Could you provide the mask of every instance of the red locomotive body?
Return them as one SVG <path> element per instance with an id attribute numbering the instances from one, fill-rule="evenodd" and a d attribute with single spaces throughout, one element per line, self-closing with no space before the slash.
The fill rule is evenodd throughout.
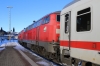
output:
<path id="1" fill-rule="evenodd" d="M 23 37 L 24 31 L 22 30 L 18 35 L 18 40 L 20 44 L 23 40 Z"/>

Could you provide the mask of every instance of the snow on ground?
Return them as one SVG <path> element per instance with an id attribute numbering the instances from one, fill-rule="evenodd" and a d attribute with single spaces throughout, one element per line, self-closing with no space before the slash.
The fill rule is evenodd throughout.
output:
<path id="1" fill-rule="evenodd" d="M 42 66 L 58 66 L 56 65 L 55 65 L 51 62 L 39 56 L 27 49 L 20 45 L 17 41 L 18 40 L 5 40 L 1 42 L 0 45 L 1 49 L 0 47 L 0 51 L 5 49 L 5 46 L 14 46 L 15 49 L 25 51 L 23 52 L 28 52 L 32 54 L 34 57 L 35 55 L 35 60 L 38 60 L 36 63 Z"/>
<path id="2" fill-rule="evenodd" d="M 0 47 L 0 52 L 6 48 L 4 47 Z"/>
<path id="3" fill-rule="evenodd" d="M 17 40 L 5 40 L 1 42 L 1 46 L 0 47 L 11 46 L 18 46 L 14 43 L 18 41 Z"/>
<path id="4" fill-rule="evenodd" d="M 30 53 L 34 56 L 36 57 L 33 59 L 38 60 L 36 63 L 42 66 L 58 66 L 56 65 L 55 65 L 51 62 L 50 62 L 47 60 L 37 55 L 29 50 L 26 49 L 18 43 L 17 42 L 14 44 L 18 45 L 14 48 L 16 49 L 20 50 L 19 49 L 25 52 L 29 52 Z"/>
<path id="5" fill-rule="evenodd" d="M 16 40 L 8 40 L 4 39 L 6 40 L 0 41 L 0 51 L 4 50 L 5 48 L 5 46 L 16 46 L 16 44 L 14 42 L 18 41 Z"/>
<path id="6" fill-rule="evenodd" d="M 43 61 L 39 61 L 35 63 L 45 66 L 56 66 L 58 65 L 54 65 L 52 62 L 50 63 L 51 62 L 47 63 Z"/>

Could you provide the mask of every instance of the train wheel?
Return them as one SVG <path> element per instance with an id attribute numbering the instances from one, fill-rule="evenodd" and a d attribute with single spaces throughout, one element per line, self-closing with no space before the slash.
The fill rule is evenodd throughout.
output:
<path id="1" fill-rule="evenodd" d="M 36 48 L 37 49 L 36 45 L 35 44 L 34 47 L 34 51 L 37 52 Z"/>
<path id="2" fill-rule="evenodd" d="M 51 61 L 53 59 L 52 54 L 50 51 L 48 57 Z"/>
<path id="3" fill-rule="evenodd" d="M 38 52 L 41 56 L 42 52 L 42 50 L 41 52 L 42 48 L 43 47 L 38 47 Z"/>
<path id="4" fill-rule="evenodd" d="M 71 59 L 72 64 L 75 64 L 76 62 L 74 58 Z"/>
<path id="5" fill-rule="evenodd" d="M 46 55 L 46 51 L 45 48 L 42 48 L 42 54 L 45 58 Z"/>
<path id="6" fill-rule="evenodd" d="M 37 45 L 36 48 L 36 53 L 39 53 L 39 49 Z"/>
<path id="7" fill-rule="evenodd" d="M 39 47 L 37 45 L 37 52 L 40 53 Z"/>
<path id="8" fill-rule="evenodd" d="M 49 59 L 50 59 L 49 56 L 50 53 L 48 52 L 46 52 L 46 58 Z"/>
<path id="9" fill-rule="evenodd" d="M 49 52 L 49 56 L 48 56 L 50 60 L 53 60 L 54 57 L 53 53 Z"/>
<path id="10" fill-rule="evenodd" d="M 42 52 L 40 51 L 43 49 L 40 47 L 38 47 L 38 52 L 41 56 Z"/>
<path id="11" fill-rule="evenodd" d="M 31 50 L 34 50 L 34 46 L 32 44 L 31 46 Z"/>
<path id="12" fill-rule="evenodd" d="M 53 57 L 57 62 L 59 62 L 59 58 L 55 52 L 53 55 Z"/>

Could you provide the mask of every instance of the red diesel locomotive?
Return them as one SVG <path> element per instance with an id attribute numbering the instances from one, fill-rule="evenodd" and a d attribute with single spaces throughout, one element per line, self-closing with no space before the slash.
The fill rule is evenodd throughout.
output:
<path id="1" fill-rule="evenodd" d="M 52 58 L 56 58 L 54 57 L 59 58 L 56 56 L 59 56 L 60 50 L 59 52 L 55 50 L 59 50 L 60 46 L 59 45 L 59 38 L 60 34 L 59 36 L 60 32 L 60 11 L 56 11 L 56 12 L 51 13 L 45 16 L 37 21 L 36 21 L 32 24 L 30 25 L 19 33 L 19 38 L 18 36 L 19 40 L 18 39 L 19 43 L 20 43 L 24 46 L 29 48 L 40 54 L 44 54 L 42 55 L 45 56 L 52 59 Z"/>

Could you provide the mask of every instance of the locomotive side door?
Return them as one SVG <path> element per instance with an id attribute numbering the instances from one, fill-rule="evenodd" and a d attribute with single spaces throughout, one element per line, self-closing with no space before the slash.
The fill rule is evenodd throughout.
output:
<path id="1" fill-rule="evenodd" d="M 36 29 L 36 42 L 38 45 L 39 39 L 39 25 Z"/>

